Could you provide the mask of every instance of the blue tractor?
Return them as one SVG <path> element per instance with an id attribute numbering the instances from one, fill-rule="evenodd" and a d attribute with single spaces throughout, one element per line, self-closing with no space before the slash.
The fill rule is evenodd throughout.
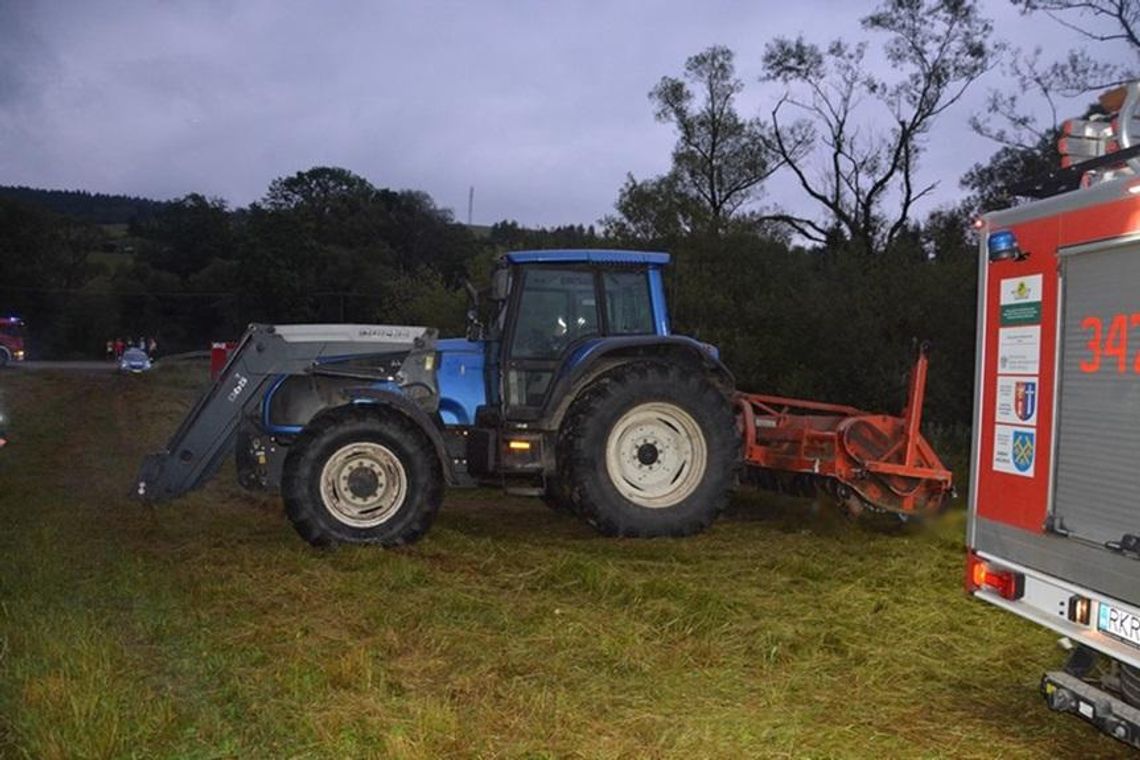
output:
<path id="1" fill-rule="evenodd" d="M 146 458 L 136 485 L 137 496 L 148 501 L 167 501 L 207 481 L 230 454 L 235 455 L 239 481 L 248 488 L 281 490 L 288 516 L 301 536 L 312 544 L 367 543 L 391 546 L 416 540 L 430 528 L 447 486 L 493 485 L 544 498 L 551 506 L 576 514 L 607 535 L 641 537 L 694 534 L 708 526 L 724 506 L 742 453 L 733 410 L 734 380 L 711 346 L 671 333 L 662 275 L 668 254 L 606 250 L 551 250 L 509 253 L 499 260 L 483 311 L 473 290 L 466 338 L 439 339 L 432 328 L 382 325 L 251 325 L 215 383 L 199 399 L 163 451 Z"/>

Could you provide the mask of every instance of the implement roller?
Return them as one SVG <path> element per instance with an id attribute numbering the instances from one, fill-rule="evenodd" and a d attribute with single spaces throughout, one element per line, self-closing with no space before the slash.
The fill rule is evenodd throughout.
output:
<path id="1" fill-rule="evenodd" d="M 952 494 L 952 475 L 920 432 L 928 359 L 928 344 L 922 344 L 909 378 L 907 403 L 901 417 L 867 412 L 854 407 L 771 395 L 737 393 L 736 402 L 744 440 L 743 457 L 749 468 L 750 480 L 763 487 L 805 495 L 825 491 L 855 515 L 866 509 L 897 514 L 905 517 L 930 515 L 940 512 Z"/>

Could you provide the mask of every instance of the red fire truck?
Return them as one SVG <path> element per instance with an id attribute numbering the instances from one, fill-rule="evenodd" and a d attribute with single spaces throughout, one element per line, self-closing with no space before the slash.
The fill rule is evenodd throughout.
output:
<path id="1" fill-rule="evenodd" d="M 1124 742 L 1140 748 L 1140 82 L 1101 96 L 1110 116 L 1067 124 L 1061 148 L 1073 165 L 1052 178 L 1079 182 L 1078 188 L 981 218 L 976 382 L 967 543 L 966 588 L 974 596 L 1055 630 L 1070 653 L 1062 668 L 1044 675 L 1040 686 L 1050 708 L 1080 716 Z"/>
<path id="2" fill-rule="evenodd" d="M 14 316 L 1 316 L 0 321 L 0 368 L 12 361 L 22 361 L 25 357 L 24 337 L 25 333 L 25 325 L 22 319 Z"/>

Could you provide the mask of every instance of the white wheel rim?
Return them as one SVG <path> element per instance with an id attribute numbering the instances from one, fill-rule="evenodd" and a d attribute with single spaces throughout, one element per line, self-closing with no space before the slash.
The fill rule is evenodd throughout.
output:
<path id="1" fill-rule="evenodd" d="M 407 492 L 407 474 L 397 456 L 387 447 L 375 442 L 356 442 L 340 448 L 327 461 L 322 469 L 320 480 L 320 492 L 323 503 L 335 519 L 352 527 L 369 528 L 382 524 L 392 517 L 403 503 Z"/>
<path id="2" fill-rule="evenodd" d="M 624 498 L 640 506 L 650 508 L 667 508 L 675 505 L 691 495 L 703 478 L 707 467 L 707 445 L 700 427 L 689 413 L 674 404 L 662 402 L 651 402 L 636 406 L 624 414 L 611 429 L 606 444 L 606 469 L 612 484 Z"/>

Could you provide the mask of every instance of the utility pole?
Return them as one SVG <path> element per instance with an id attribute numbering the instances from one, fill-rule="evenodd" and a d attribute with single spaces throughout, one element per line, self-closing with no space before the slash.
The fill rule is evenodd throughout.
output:
<path id="1" fill-rule="evenodd" d="M 474 186 L 470 186 L 469 191 L 468 204 L 467 223 L 471 227 L 473 215 L 473 206 L 475 189 Z"/>

